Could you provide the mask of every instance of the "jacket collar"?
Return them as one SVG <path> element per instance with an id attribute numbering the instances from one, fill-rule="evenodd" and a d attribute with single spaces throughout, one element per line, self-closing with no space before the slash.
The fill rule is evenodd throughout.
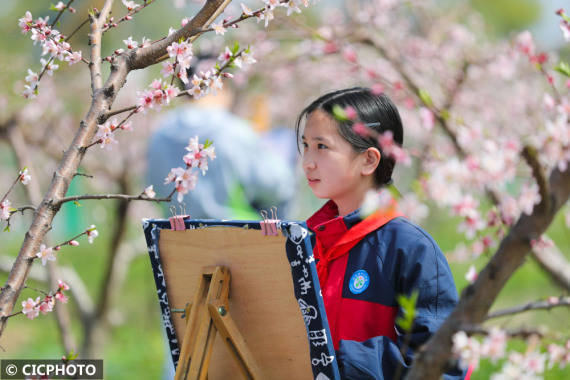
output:
<path id="1" fill-rule="evenodd" d="M 342 235 L 351 228 L 362 220 L 360 213 L 360 208 L 342 217 L 338 216 L 338 208 L 334 201 L 330 200 L 306 221 L 308 228 L 313 231 L 325 249 L 327 249 L 335 244 Z"/>

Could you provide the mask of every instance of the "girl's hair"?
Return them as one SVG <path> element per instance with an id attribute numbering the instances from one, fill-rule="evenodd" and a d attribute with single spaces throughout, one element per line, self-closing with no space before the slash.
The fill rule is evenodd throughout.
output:
<path id="1" fill-rule="evenodd" d="M 349 106 L 357 112 L 357 120 L 365 124 L 371 129 L 381 134 L 387 131 L 391 131 L 395 142 L 401 146 L 403 142 L 403 129 L 401 120 L 398 110 L 389 97 L 383 94 L 376 95 L 368 88 L 357 87 L 335 91 L 325 94 L 314 101 L 301 112 L 296 122 L 297 145 L 300 151 L 299 145 L 301 130 L 301 122 L 305 119 L 314 111 L 319 109 L 329 114 L 336 123 L 340 135 L 353 147 L 356 152 L 363 152 L 370 147 L 375 147 L 381 151 L 381 159 L 374 175 L 374 184 L 379 187 L 392 182 L 391 176 L 395 165 L 395 160 L 391 157 L 384 155 L 378 141 L 373 137 L 364 137 L 353 131 L 352 126 L 354 122 L 350 120 L 346 121 L 340 121 L 335 118 L 333 112 L 333 107 L 337 105 L 344 109 Z"/>

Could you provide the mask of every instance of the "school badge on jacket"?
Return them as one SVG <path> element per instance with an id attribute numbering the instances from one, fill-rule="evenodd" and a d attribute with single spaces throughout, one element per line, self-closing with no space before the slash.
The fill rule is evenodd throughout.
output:
<path id="1" fill-rule="evenodd" d="M 368 287 L 370 283 L 370 278 L 368 274 L 365 270 L 359 270 L 354 272 L 350 279 L 349 284 L 349 290 L 354 294 L 359 294 L 365 291 Z"/>

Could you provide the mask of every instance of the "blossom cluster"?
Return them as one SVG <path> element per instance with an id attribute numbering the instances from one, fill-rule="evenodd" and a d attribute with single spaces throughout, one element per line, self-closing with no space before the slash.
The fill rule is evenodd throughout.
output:
<path id="1" fill-rule="evenodd" d="M 147 37 L 143 37 L 140 43 L 132 38 L 132 36 L 130 36 L 125 40 L 122 41 L 127 49 L 127 51 L 139 48 L 144 48 L 150 46 L 151 42 Z M 124 53 L 126 49 L 121 48 L 114 50 L 113 54 L 104 58 L 105 61 L 112 63 L 114 62 L 116 57 Z"/>
<path id="2" fill-rule="evenodd" d="M 539 349 L 529 350 L 524 354 L 514 351 L 510 352 L 499 373 L 493 375 L 491 378 L 496 380 L 505 379 L 535 378 L 535 374 L 541 374 L 545 371 L 548 360 L 548 368 L 552 368 L 556 364 L 562 369 L 570 360 L 570 341 L 567 341 L 564 347 L 556 344 L 550 344 L 547 348 L 546 353 L 542 353 Z M 506 349 L 507 337 L 506 332 L 501 330 L 497 327 L 493 327 L 481 343 L 476 338 L 468 336 L 464 331 L 457 332 L 453 337 L 453 346 L 452 350 L 454 357 L 459 360 L 459 364 L 463 369 L 471 366 L 477 370 L 481 359 L 489 359 L 494 363 L 503 358 L 507 355 Z M 534 336 L 529 339 L 529 347 L 536 347 L 538 344 L 538 338 Z"/>
<path id="3" fill-rule="evenodd" d="M 552 369 L 556 364 L 560 368 L 564 368 L 570 361 L 570 341 L 567 341 L 564 347 L 556 344 L 552 344 L 548 345 L 546 354 L 535 350 L 522 354 L 518 352 L 511 352 L 508 357 L 506 362 L 502 366 L 501 371 L 491 376 L 491 380 L 501 380 L 530 379 L 541 378 L 546 369 Z"/>
<path id="4" fill-rule="evenodd" d="M 177 76 L 181 79 L 183 83 L 188 84 L 187 69 L 190 67 L 193 56 L 192 45 L 189 41 L 182 41 L 178 42 L 174 42 L 166 48 L 170 58 L 174 58 L 174 62 L 164 62 L 162 72 L 164 78 L 174 74 L 174 73 L 178 66 L 178 72 Z"/>
<path id="5" fill-rule="evenodd" d="M 566 41 L 570 41 L 570 19 L 567 15 L 563 9 L 559 9 L 556 13 L 558 15 L 562 18 L 560 22 L 560 28 Z"/>
<path id="6" fill-rule="evenodd" d="M 12 209 L 10 200 L 6 198 L 10 191 L 4 196 L 2 201 L 0 203 L 0 220 L 8 220 L 11 214 L 17 210 L 13 208 Z M 28 185 L 31 180 L 31 176 L 27 167 L 19 171 L 17 180 L 14 184 L 20 182 L 24 185 Z"/>
<path id="7" fill-rule="evenodd" d="M 46 265 L 48 261 L 55 261 L 56 259 L 54 252 L 56 252 L 60 250 L 62 246 L 67 245 L 74 246 L 78 246 L 79 242 L 75 239 L 83 235 L 86 235 L 90 244 L 92 244 L 94 240 L 99 234 L 96 229 L 95 225 L 91 225 L 90 227 L 80 234 L 73 239 L 61 244 L 57 245 L 53 247 L 49 247 L 41 243 L 39 252 L 36 253 L 35 257 L 42 260 L 42 265 Z"/>
<path id="8" fill-rule="evenodd" d="M 535 63 L 540 65 L 545 63 L 548 59 L 547 53 L 536 53 L 535 45 L 531 34 L 528 30 L 520 34 L 517 38 L 517 46 L 520 51 L 529 58 L 530 62 Z"/>
<path id="9" fill-rule="evenodd" d="M 128 11 L 131 11 L 140 6 L 140 5 L 134 2 L 135 1 L 127 0 L 122 0 L 123 6 L 124 4 L 125 8 L 126 6 Z"/>
<path id="10" fill-rule="evenodd" d="M 27 11 L 23 17 L 19 19 L 19 27 L 24 35 L 31 31 L 31 37 L 35 45 L 38 41 L 42 48 L 42 56 L 47 54 L 51 57 L 47 60 L 41 58 L 42 69 L 50 75 L 60 66 L 52 62 L 53 60 L 66 61 L 71 65 L 83 60 L 81 51 L 73 51 L 69 43 L 65 41 L 65 36 L 55 29 L 48 25 L 49 16 L 43 18 L 33 19 L 31 12 Z M 22 94 L 25 98 L 32 98 L 36 97 L 38 90 L 39 75 L 28 68 L 28 74 L 25 79 L 26 81 L 25 89 Z"/>
<path id="11" fill-rule="evenodd" d="M 137 112 L 146 112 L 147 109 L 154 109 L 158 111 L 165 105 L 169 104 L 172 98 L 175 98 L 181 92 L 177 87 L 164 82 L 160 79 L 155 79 L 151 84 L 149 89 L 137 92 Z"/>
<path id="12" fill-rule="evenodd" d="M 269 26 L 270 21 L 274 19 L 274 10 L 278 7 L 282 7 L 287 9 L 287 16 L 289 16 L 293 13 L 301 13 L 300 5 L 303 5 L 308 8 L 309 0 L 289 0 L 285 1 L 279 0 L 263 0 L 265 7 L 259 10 L 253 11 L 243 3 L 240 3 L 242 10 L 241 18 L 250 17 L 255 16 L 258 23 L 264 21 L 265 28 Z M 230 22 L 230 17 L 211 24 L 211 27 L 217 35 L 224 35 L 229 27 L 235 28 L 237 26 L 235 22 Z"/>
<path id="13" fill-rule="evenodd" d="M 60 1 L 55 5 L 52 5 L 51 9 L 53 10 L 60 11 L 60 12 L 65 10 L 66 8 L 68 9 L 70 13 L 75 13 L 76 11 L 73 7 L 69 6 L 68 8 L 64 2 Z"/>
<path id="14" fill-rule="evenodd" d="M 486 140 L 482 149 L 483 155 L 469 155 L 463 160 L 454 157 L 443 162 L 435 161 L 426 161 L 426 168 L 430 175 L 421 180 L 422 186 L 427 195 L 441 207 L 449 207 L 452 215 L 461 217 L 462 221 L 457 229 L 465 235 L 467 239 L 472 239 L 481 234 L 487 227 L 496 227 L 502 224 L 507 227 L 512 225 L 522 213 L 530 215 L 535 205 L 539 203 L 541 199 L 538 186 L 534 183 L 525 183 L 521 186 L 518 196 L 513 196 L 507 193 L 500 198 L 496 209 L 491 210 L 484 216 L 480 210 L 479 202 L 474 195 L 474 191 L 483 191 L 487 189 L 500 189 L 515 177 L 520 149 L 520 145 L 511 140 L 503 141 L 496 141 Z M 487 248 L 493 244 L 492 238 L 487 235 L 484 242 Z M 501 237 L 502 229 L 499 228 L 497 237 Z"/>
<path id="15" fill-rule="evenodd" d="M 177 194 L 177 198 L 178 202 L 182 202 L 184 195 L 195 188 L 198 179 L 198 175 L 195 169 L 200 170 L 204 176 L 208 168 L 208 160 L 212 160 L 216 158 L 214 147 L 211 142 L 207 140 L 205 144 L 200 144 L 198 141 L 198 136 L 190 139 L 189 144 L 185 149 L 189 152 L 182 158 L 186 165 L 185 169 L 182 167 L 172 168 L 165 180 L 164 184 L 174 183 Z"/>
<path id="16" fill-rule="evenodd" d="M 290 0 L 286 1 L 276 0 L 262 0 L 266 5 L 264 10 L 256 14 L 257 22 L 259 22 L 264 20 L 266 28 L 268 26 L 270 21 L 274 19 L 273 10 L 278 7 L 283 7 L 287 9 L 287 17 L 293 13 L 301 13 L 300 6 L 301 4 L 308 8 L 309 0 Z M 246 15 L 248 15 L 246 12 L 247 8 L 242 5 L 242 9 Z"/>
<path id="17" fill-rule="evenodd" d="M 5 220 L 9 219 L 12 210 L 11 203 L 8 199 L 6 199 L 0 203 L 0 220 Z"/>
<path id="18" fill-rule="evenodd" d="M 222 77 L 232 78 L 232 74 L 223 72 L 218 64 L 205 72 L 201 71 L 190 78 L 187 75 L 187 70 L 190 66 L 193 55 L 192 50 L 192 44 L 188 42 L 182 41 L 180 42 L 173 42 L 167 49 L 169 56 L 174 59 L 173 62 L 164 62 L 161 72 L 165 78 L 175 75 L 188 87 L 187 93 L 197 99 L 198 99 L 210 93 L 215 93 L 223 88 L 223 84 Z M 145 111 L 149 108 L 155 108 L 160 109 L 161 106 L 169 103 L 172 98 L 178 96 L 180 92 L 177 87 L 164 83 L 159 79 L 155 79 L 151 85 L 152 90 L 148 90 L 137 93 L 138 101 L 138 111 Z M 226 47 L 224 52 L 219 56 L 219 60 L 223 65 L 228 66 L 232 65 L 241 68 L 246 64 L 252 64 L 256 62 L 250 48 L 244 50 L 239 52 L 239 46 L 237 43 L 232 49 Z"/>
<path id="19" fill-rule="evenodd" d="M 239 44 L 236 43 L 231 50 L 227 45 L 223 52 L 218 56 L 218 60 L 224 65 L 232 65 L 242 69 L 246 65 L 253 64 L 257 62 L 253 55 L 251 48 L 249 47 L 240 52 L 239 51 Z"/>
<path id="20" fill-rule="evenodd" d="M 506 332 L 494 327 L 484 339 L 481 344 L 477 339 L 470 337 L 463 331 L 457 332 L 453 337 L 453 346 L 452 350 L 455 357 L 459 359 L 460 367 L 465 368 L 472 364 L 476 369 L 478 367 L 480 357 L 489 358 L 494 362 L 505 356 L 507 337 Z"/>
<path id="21" fill-rule="evenodd" d="M 23 168 L 19 173 L 19 180 L 23 185 L 27 185 L 31 180 L 31 176 L 29 173 L 29 172 L 28 168 Z"/>
<path id="22" fill-rule="evenodd" d="M 46 294 L 44 298 L 37 297 L 36 299 L 30 298 L 22 302 L 22 312 L 27 318 L 32 319 L 36 318 L 40 312 L 45 315 L 49 312 L 53 311 L 55 304 L 56 300 L 66 304 L 69 298 L 63 293 L 71 288 L 64 282 L 58 279 L 58 287 L 55 294 Z"/>
<path id="23" fill-rule="evenodd" d="M 113 119 L 108 120 L 103 124 L 98 126 L 98 130 L 96 136 L 97 140 L 100 144 L 101 148 L 104 148 L 108 150 L 112 149 L 112 145 L 118 143 L 114 136 L 114 134 L 117 129 L 131 131 L 132 127 L 130 122 L 125 122 L 119 123 L 116 118 L 111 118 Z"/>
<path id="24" fill-rule="evenodd" d="M 569 126 L 570 105 L 567 98 L 564 98 L 561 104 L 553 110 L 554 114 L 553 119 L 546 122 L 544 129 L 540 130 L 532 139 L 532 144 L 538 149 L 540 161 L 549 169 L 555 168 L 561 171 L 566 171 L 570 160 L 570 124 Z"/>

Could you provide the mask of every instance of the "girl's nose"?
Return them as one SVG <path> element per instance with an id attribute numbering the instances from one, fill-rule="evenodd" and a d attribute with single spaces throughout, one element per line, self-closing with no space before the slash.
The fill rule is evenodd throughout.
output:
<path id="1" fill-rule="evenodd" d="M 307 154 L 306 153 L 303 157 L 302 162 L 303 169 L 305 172 L 314 170 L 316 167 L 315 161 Z"/>

